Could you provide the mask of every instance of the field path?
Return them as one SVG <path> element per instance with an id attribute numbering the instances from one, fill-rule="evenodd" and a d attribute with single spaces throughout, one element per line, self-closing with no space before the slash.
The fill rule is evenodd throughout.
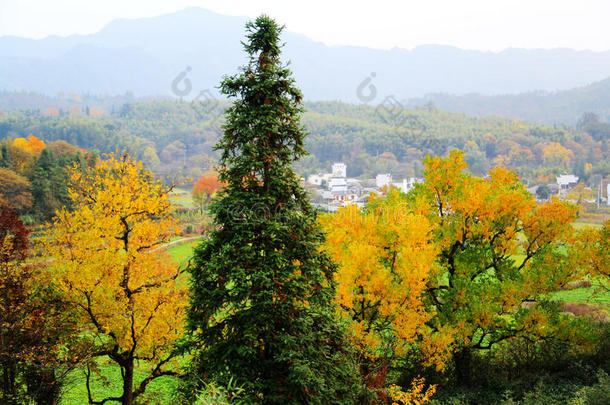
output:
<path id="1" fill-rule="evenodd" d="M 171 246 L 172 245 L 185 242 L 190 240 L 199 239 L 205 236 L 203 235 L 198 235 L 196 236 L 188 237 L 175 240 L 166 244 L 159 246 L 151 251 L 154 251 L 167 248 Z"/>

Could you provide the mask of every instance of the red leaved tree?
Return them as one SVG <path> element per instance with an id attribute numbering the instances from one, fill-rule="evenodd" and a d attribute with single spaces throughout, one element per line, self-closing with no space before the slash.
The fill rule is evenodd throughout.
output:
<path id="1" fill-rule="evenodd" d="M 69 343 L 76 326 L 61 299 L 40 269 L 24 263 L 29 254 L 28 239 L 29 232 L 22 222 L 14 209 L 2 205 L 0 209 L 0 402 L 4 404 L 22 403 L 30 401 L 40 404 L 55 404 L 59 396 L 62 379 L 76 362 L 76 356 L 71 360 L 63 359 L 62 347 L 76 348 Z"/>
<path id="2" fill-rule="evenodd" d="M 200 177 L 193 185 L 193 199 L 195 203 L 201 211 L 208 205 L 213 195 L 225 185 L 221 182 L 220 182 L 215 172 L 211 170 Z"/>

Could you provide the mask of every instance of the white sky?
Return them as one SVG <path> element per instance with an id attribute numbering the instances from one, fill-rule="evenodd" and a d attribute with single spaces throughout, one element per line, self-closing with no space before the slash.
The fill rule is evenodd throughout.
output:
<path id="1" fill-rule="evenodd" d="M 197 6 L 224 14 L 254 17 L 264 12 L 287 25 L 288 30 L 301 33 L 330 45 L 356 45 L 377 48 L 401 47 L 409 49 L 422 44 L 448 44 L 462 48 L 499 51 L 508 47 L 539 48 L 567 47 L 577 49 L 610 50 L 610 0 L 600 0 L 371 0 L 367 1 L 353 0 L 164 0 L 0 0 L 0 34 L 36 38 L 52 35 L 86 34 L 96 32 L 113 19 L 148 17 L 173 12 L 189 6 Z"/>

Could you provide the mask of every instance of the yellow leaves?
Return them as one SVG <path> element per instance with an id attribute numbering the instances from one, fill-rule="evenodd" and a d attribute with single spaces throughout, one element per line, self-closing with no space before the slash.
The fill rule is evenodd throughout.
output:
<path id="1" fill-rule="evenodd" d="M 454 350 L 486 344 L 479 339 L 494 335 L 517 333 L 553 333 L 549 326 L 550 311 L 538 309 L 520 317 L 522 329 L 514 328 L 506 318 L 520 314 L 523 300 L 555 291 L 572 278 L 578 266 L 564 246 L 574 239 L 571 224 L 576 214 L 576 207 L 554 200 L 539 206 L 514 171 L 497 166 L 486 178 L 475 177 L 465 172 L 466 165 L 461 152 L 454 151 L 447 157 L 428 157 L 425 161 L 425 181 L 407 196 L 389 188 L 386 196 L 372 198 L 364 209 L 351 205 L 320 219 L 327 234 L 326 249 L 338 264 L 336 300 L 344 318 L 350 321 L 354 339 L 366 358 L 373 359 L 389 354 L 400 355 L 415 345 L 426 365 L 442 369 Z M 568 249 L 577 249 L 600 237 L 591 233 Z M 583 259 L 583 266 L 593 267 L 593 263 Z"/>
<path id="2" fill-rule="evenodd" d="M 527 249 L 534 250 L 553 241 L 566 237 L 573 231 L 571 224 L 576 217 L 577 208 L 554 197 L 552 200 L 539 206 L 523 219 L 523 224 L 524 232 L 527 238 Z"/>
<path id="3" fill-rule="evenodd" d="M 90 325 L 97 333 L 110 337 L 123 350 L 135 349 L 140 357 L 162 356 L 165 348 L 180 336 L 186 302 L 186 286 L 166 252 L 158 247 L 168 242 L 178 229 L 167 194 L 162 185 L 140 163 L 126 156 L 119 158 L 111 155 L 108 160 L 85 173 L 74 167 L 70 173 L 69 194 L 74 204 L 74 211 L 61 210 L 42 239 L 44 247 L 53 259 L 53 274 L 57 283 L 66 293 L 72 302 L 82 310 L 83 321 Z"/>
<path id="4" fill-rule="evenodd" d="M 35 155 L 39 154 L 46 146 L 44 142 L 38 138 L 30 134 L 27 139 L 25 138 L 17 138 L 13 141 L 13 145 L 18 147 L 31 153 Z"/>
<path id="5" fill-rule="evenodd" d="M 580 276 L 588 275 L 593 279 L 602 279 L 597 291 L 609 290 L 610 274 L 610 220 L 607 220 L 601 229 L 595 229 L 591 227 L 587 227 L 572 236 L 567 247 L 569 257 L 571 258 L 572 266 L 580 272 Z"/>
<path id="6" fill-rule="evenodd" d="M 446 192 L 455 188 L 460 184 L 464 177 L 463 171 L 468 167 L 464 159 L 464 152 L 453 149 L 447 157 L 443 158 L 434 156 L 427 156 L 424 160 L 424 164 L 425 168 L 423 172 L 426 180 L 426 184 L 431 189 L 438 193 Z"/>
<path id="7" fill-rule="evenodd" d="M 550 165 L 563 166 L 567 166 L 570 162 L 574 155 L 574 153 L 569 149 L 557 142 L 551 142 L 543 146 L 543 159 L 544 163 Z"/>
<path id="8" fill-rule="evenodd" d="M 408 211 L 404 199 L 397 190 L 389 190 L 387 197 L 373 200 L 364 210 L 352 205 L 340 209 L 337 213 L 325 216 L 320 220 L 327 233 L 326 249 L 340 266 L 336 276 L 337 286 L 336 300 L 346 316 L 350 318 L 357 343 L 372 355 L 382 346 L 403 354 L 408 342 L 413 342 L 430 316 L 425 310 L 422 299 L 429 273 L 432 269 L 437 252 L 436 245 L 430 241 L 433 226 L 425 216 Z"/>
<path id="9" fill-rule="evenodd" d="M 400 386 L 392 385 L 388 388 L 388 396 L 392 401 L 392 405 L 419 405 L 428 402 L 432 396 L 436 391 L 436 385 L 432 385 L 426 388 L 424 379 L 419 377 L 413 380 L 409 391 L 403 392 Z"/>
<path id="10" fill-rule="evenodd" d="M 421 199 L 414 206 L 418 207 L 427 204 L 435 209 L 435 215 L 442 232 L 438 242 L 442 246 L 450 246 L 457 242 L 473 239 L 492 242 L 494 248 L 506 255 L 516 254 L 518 250 L 517 236 L 521 219 L 535 207 L 535 200 L 526 190 L 514 171 L 499 167 L 493 169 L 486 179 L 474 177 L 463 172 L 466 165 L 460 152 L 453 152 L 449 156 L 442 158 L 436 157 L 427 159 L 426 179 L 423 188 L 426 194 L 421 193 L 415 197 Z"/>

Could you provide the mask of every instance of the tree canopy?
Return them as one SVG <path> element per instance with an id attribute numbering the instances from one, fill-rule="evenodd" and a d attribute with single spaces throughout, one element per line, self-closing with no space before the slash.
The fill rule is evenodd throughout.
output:
<path id="1" fill-rule="evenodd" d="M 124 386 L 120 396 L 98 399 L 92 397 L 89 384 L 91 372 L 95 370 L 95 362 L 87 363 L 87 386 L 90 404 L 111 400 L 128 405 L 144 393 L 148 384 L 157 377 L 176 374 L 177 368 L 173 361 L 176 354 L 173 345 L 183 332 L 183 319 L 186 303 L 186 284 L 177 266 L 159 246 L 169 241 L 177 229 L 166 189 L 138 162 L 126 155 L 120 157 L 111 156 L 97 167 L 85 170 L 76 165 L 71 168 L 68 191 L 74 210 L 61 209 L 43 238 L 43 248 L 53 260 L 51 265 L 53 278 L 69 302 L 77 309 L 85 333 L 94 348 L 93 357 L 105 356 L 120 367 Z M 134 365 L 135 361 L 147 361 L 151 368 L 142 381 L 134 380 Z"/>

